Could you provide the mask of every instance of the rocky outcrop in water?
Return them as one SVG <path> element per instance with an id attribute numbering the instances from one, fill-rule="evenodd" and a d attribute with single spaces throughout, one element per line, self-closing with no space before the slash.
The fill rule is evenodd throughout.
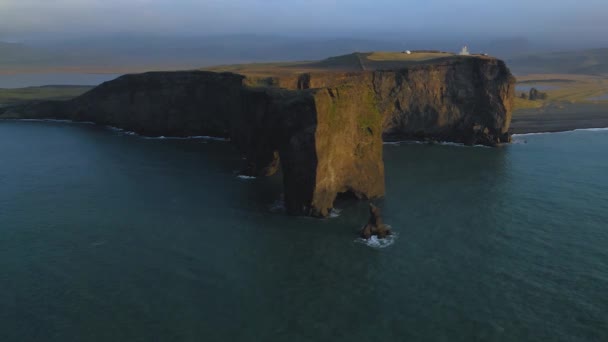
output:
<path id="1" fill-rule="evenodd" d="M 397 70 L 348 72 L 318 72 L 281 76 L 262 82 L 258 79 L 235 74 L 194 71 L 176 72 L 158 72 L 124 76 L 101 85 L 73 100 L 62 102 L 44 102 L 3 109 L 2 117 L 71 119 L 113 126 L 150 136 L 189 136 L 206 135 L 230 138 L 247 159 L 246 173 L 255 176 L 271 175 L 282 169 L 286 209 L 293 214 L 327 216 L 338 194 L 349 193 L 361 199 L 373 199 L 384 195 L 384 166 L 382 156 L 382 139 L 431 139 L 491 145 L 507 141 L 515 81 L 502 61 L 489 58 L 455 58 L 429 64 L 421 64 Z"/>
<path id="2" fill-rule="evenodd" d="M 389 235 L 391 235 L 391 230 L 389 226 L 383 223 L 381 212 L 380 208 L 370 203 L 370 217 L 367 224 L 360 230 L 360 237 L 364 239 L 369 239 L 373 236 L 376 236 L 381 239 L 385 238 Z"/>

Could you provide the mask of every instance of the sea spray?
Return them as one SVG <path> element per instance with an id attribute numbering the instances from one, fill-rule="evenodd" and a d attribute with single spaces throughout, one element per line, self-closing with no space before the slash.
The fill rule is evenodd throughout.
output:
<path id="1" fill-rule="evenodd" d="M 358 238 L 354 241 L 357 243 L 360 243 L 372 248 L 379 249 L 386 248 L 394 244 L 399 235 L 393 231 L 393 233 L 385 238 L 381 239 L 376 236 L 372 236 L 372 237 L 368 239 Z M 392 226 L 391 229 L 392 231 Z"/>

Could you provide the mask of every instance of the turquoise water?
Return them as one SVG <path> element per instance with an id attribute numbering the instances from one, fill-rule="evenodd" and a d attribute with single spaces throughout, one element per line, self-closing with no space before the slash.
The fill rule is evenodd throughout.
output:
<path id="1" fill-rule="evenodd" d="M 385 146 L 387 197 L 379 203 L 398 236 L 382 249 L 356 240 L 356 231 L 366 220 L 366 203 L 340 202 L 341 216 L 325 220 L 288 217 L 276 208 L 282 185 L 279 178 L 244 180 L 233 175 L 243 161 L 229 143 L 200 140 L 143 139 L 91 125 L 0 121 L 0 341 L 560 341 L 608 341 L 608 130 L 520 136 L 512 146 L 497 148 L 405 144 Z"/>

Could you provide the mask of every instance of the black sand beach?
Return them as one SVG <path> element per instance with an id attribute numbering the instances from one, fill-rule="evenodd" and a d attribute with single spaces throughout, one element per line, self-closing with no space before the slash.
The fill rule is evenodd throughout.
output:
<path id="1" fill-rule="evenodd" d="M 601 128 L 608 127 L 608 104 L 584 104 L 579 103 L 573 104 L 552 105 L 538 109 L 521 109 L 516 111 L 513 115 L 511 126 L 511 133 L 518 134 L 544 132 L 556 132 L 587 128 Z"/>

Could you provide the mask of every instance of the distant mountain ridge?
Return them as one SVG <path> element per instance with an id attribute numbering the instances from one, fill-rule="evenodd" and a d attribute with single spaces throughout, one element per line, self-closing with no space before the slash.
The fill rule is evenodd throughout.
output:
<path id="1" fill-rule="evenodd" d="M 555 50 L 555 45 L 534 44 L 524 37 L 462 41 L 456 37 L 427 37 L 403 34 L 405 35 L 379 35 L 362 38 L 296 37 L 265 35 L 239 35 L 175 37 L 129 34 L 119 34 L 67 40 L 42 40 L 19 43 L 0 43 L 0 72 L 34 72 L 53 69 L 92 70 L 131 72 L 154 70 L 192 69 L 220 65 L 264 62 L 318 60 L 328 56 L 340 56 L 356 51 L 395 51 L 429 49 L 457 52 L 467 42 L 473 53 L 486 53 L 506 60 L 515 73 L 606 73 L 608 69 L 606 61 L 608 54 L 607 49 L 601 49 L 555 53 L 541 52 Z"/>
<path id="2" fill-rule="evenodd" d="M 608 74 L 608 48 L 595 49 L 572 51 L 567 51 L 544 53 L 533 54 L 507 59 L 507 63 L 514 72 L 522 74 L 539 73 L 557 73 L 580 74 Z"/>
<path id="3" fill-rule="evenodd" d="M 0 43 L 0 69 L 34 66 L 39 67 L 99 67 L 114 68 L 118 67 L 157 68 L 194 68 L 222 64 L 245 63 L 271 61 L 317 60 L 329 55 L 339 55 L 354 51 L 399 49 L 401 43 L 360 39 L 322 39 L 243 35 L 233 36 L 185 37 L 124 36 L 117 35 L 98 38 L 40 42 L 31 43 L 27 45 L 20 44 Z"/>

